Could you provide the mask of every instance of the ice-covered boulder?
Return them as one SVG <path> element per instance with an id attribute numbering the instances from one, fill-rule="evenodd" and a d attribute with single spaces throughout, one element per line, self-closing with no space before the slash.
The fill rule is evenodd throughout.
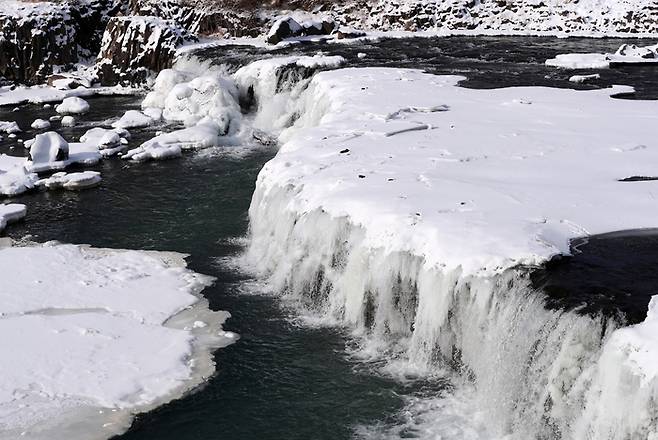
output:
<path id="1" fill-rule="evenodd" d="M 126 17 L 114 17 L 109 22 L 104 35 L 101 49 L 97 61 L 97 68 L 102 84 L 107 85 L 113 85 L 119 83 L 140 83 L 145 81 L 151 74 L 171 66 L 177 48 L 187 41 L 196 40 L 194 36 L 174 21 L 148 16 L 128 16 Z"/>
<path id="2" fill-rule="evenodd" d="M 66 127 L 71 127 L 75 125 L 76 121 L 74 117 L 69 115 L 65 116 L 63 116 L 61 120 L 61 126 Z"/>
<path id="3" fill-rule="evenodd" d="M 80 143 L 84 144 L 92 150 L 99 151 L 102 156 L 111 156 L 125 149 L 131 134 L 126 130 L 122 128 L 106 129 L 100 127 L 96 127 L 87 131 L 84 135 L 80 137 Z"/>
<path id="4" fill-rule="evenodd" d="M 102 0 L 86 1 L 68 0 L 41 2 L 30 2 L 11 0 L 1 0 L 0 5 L 0 76 L 12 81 L 23 83 L 37 83 L 44 82 L 55 66 L 70 66 L 98 52 L 102 34 L 109 16 L 117 12 L 121 7 L 123 2 L 111 0 Z"/>
<path id="5" fill-rule="evenodd" d="M 154 123 L 154 119 L 142 112 L 135 110 L 128 110 L 120 119 L 112 124 L 113 127 L 118 128 L 124 128 L 124 129 L 145 127 L 150 125 Z"/>
<path id="6" fill-rule="evenodd" d="M 0 204 L 0 232 L 2 232 L 7 225 L 7 224 L 12 222 L 17 221 L 25 217 L 26 213 L 26 206 L 22 204 Z"/>
<path id="7" fill-rule="evenodd" d="M 335 28 L 335 24 L 333 20 L 326 18 L 318 20 L 308 20 L 300 23 L 290 16 L 285 16 L 275 21 L 269 32 L 266 36 L 266 41 L 270 44 L 276 44 L 288 38 L 303 36 L 322 35 L 329 35 Z"/>
<path id="8" fill-rule="evenodd" d="M 242 116 L 239 100 L 238 88 L 233 80 L 224 76 L 222 72 L 211 68 L 207 69 L 203 66 L 194 66 L 198 72 L 180 71 L 175 68 L 163 70 L 156 79 L 153 90 L 144 99 L 142 106 L 145 110 L 158 117 L 156 109 L 161 109 L 163 119 L 182 122 L 187 126 L 192 127 L 204 119 L 212 120 L 219 128 L 220 135 L 228 135 L 236 133 L 240 127 Z"/>
<path id="9" fill-rule="evenodd" d="M 88 102 L 83 99 L 79 97 L 74 96 L 72 97 L 68 97 L 63 100 L 62 103 L 56 106 L 55 109 L 59 114 L 82 114 L 88 112 L 90 107 Z"/>
<path id="10" fill-rule="evenodd" d="M 34 166 L 41 166 L 56 162 L 66 161 L 69 157 L 69 143 L 57 133 L 53 131 L 37 135 L 29 147 L 30 151 L 27 159 L 32 162 Z"/>
<path id="11" fill-rule="evenodd" d="M 71 173 L 61 172 L 56 173 L 49 177 L 36 182 L 36 186 L 45 188 L 50 190 L 53 189 L 79 190 L 91 188 L 99 185 L 102 179 L 100 173 L 95 171 L 86 171 L 82 172 Z"/>

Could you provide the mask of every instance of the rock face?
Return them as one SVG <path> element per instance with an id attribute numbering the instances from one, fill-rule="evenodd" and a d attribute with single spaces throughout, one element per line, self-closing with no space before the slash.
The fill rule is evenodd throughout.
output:
<path id="1" fill-rule="evenodd" d="M 425 30 L 429 29 L 494 31 L 503 33 L 510 32 L 585 33 L 623 33 L 627 34 L 644 33 L 658 34 L 658 6 L 654 0 L 580 0 L 576 1 L 560 0 L 525 1 L 510 0 L 353 0 L 343 5 L 334 6 L 331 11 L 341 23 L 369 29 L 390 30 Z"/>
<path id="2" fill-rule="evenodd" d="M 100 0 L 76 1 L 27 3 L 11 0 L 3 0 L 0 9 L 0 76 L 10 81 L 25 83 L 44 82 L 45 78 L 51 74 L 55 65 L 67 67 L 86 58 L 93 57 L 98 51 L 103 30 L 109 16 L 117 12 L 120 7 L 120 0 Z"/>
<path id="3" fill-rule="evenodd" d="M 98 75 L 103 85 L 113 85 L 119 83 L 128 83 L 132 84 L 144 82 L 153 72 L 157 72 L 171 66 L 177 48 L 185 42 L 195 40 L 193 35 L 173 21 L 150 16 L 129 16 L 127 17 L 115 17 L 110 20 L 106 28 L 97 62 Z"/>
<path id="4" fill-rule="evenodd" d="M 270 44 L 276 44 L 287 38 L 303 36 L 322 35 L 328 35 L 334 30 L 335 26 L 334 21 L 326 18 L 319 21 L 307 21 L 299 23 L 291 17 L 283 17 L 275 22 L 266 37 L 266 41 Z"/>

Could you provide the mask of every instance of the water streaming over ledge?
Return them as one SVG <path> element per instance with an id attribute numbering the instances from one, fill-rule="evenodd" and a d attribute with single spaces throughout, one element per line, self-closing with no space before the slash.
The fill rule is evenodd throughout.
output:
<path id="1" fill-rule="evenodd" d="M 616 326 L 618 295 L 600 302 L 581 297 L 588 307 L 579 307 L 563 294 L 573 288 L 557 268 L 549 267 L 548 275 L 513 272 L 495 280 L 461 280 L 458 274 L 422 274 L 420 260 L 409 255 L 372 255 L 368 268 L 352 268 L 369 287 L 363 302 L 348 298 L 343 289 L 333 289 L 348 268 L 352 249 L 332 248 L 330 261 L 267 258 L 289 268 L 269 268 L 269 272 L 281 275 L 266 286 L 229 263 L 242 251 L 241 240 L 247 225 L 246 211 L 258 170 L 275 152 L 267 149 L 236 157 L 221 151 L 191 154 L 180 161 L 135 165 L 111 159 L 98 165 L 105 181 L 99 189 L 81 193 L 41 193 L 20 197 L 31 206 L 27 221 L 7 231 L 13 238 L 35 233 L 37 240 L 58 240 L 100 246 L 174 250 L 191 254 L 191 269 L 219 277 L 217 285 L 205 291 L 213 307 L 233 312 L 227 328 L 243 335 L 240 343 L 216 354 L 219 372 L 201 391 L 139 418 L 126 439 L 247 438 L 349 438 L 355 435 L 373 438 L 425 437 L 432 433 L 454 438 L 486 438 L 486 431 L 527 433 L 527 438 L 555 438 L 570 420 L 568 413 L 582 396 L 567 396 L 551 410 L 551 420 L 544 417 L 546 398 L 536 398 L 537 393 L 560 395 L 544 374 L 548 365 L 568 365 L 584 371 L 600 347 L 601 339 Z M 548 68 L 524 61 L 536 48 L 502 61 L 470 59 L 468 46 L 458 66 L 443 67 L 453 73 L 481 72 L 480 86 L 515 85 L 545 80 L 546 85 L 574 86 L 561 77 L 540 79 Z M 410 48 L 405 40 L 363 47 L 336 47 L 335 51 L 368 52 L 372 63 L 417 67 L 420 41 Z M 453 292 L 451 314 L 444 317 L 428 316 L 411 325 L 419 302 L 433 299 L 420 290 Z M 328 249 L 339 234 L 359 234 L 346 224 L 334 225 L 315 218 L 322 231 L 314 244 Z M 129 98 L 98 98 L 91 103 L 101 119 L 138 103 Z M 577 256 L 563 265 L 563 273 L 576 266 L 576 273 L 594 266 L 589 279 L 597 280 L 606 266 L 581 262 Z M 513 40 L 486 39 L 484 44 L 509 54 Z M 604 245 L 599 257 L 607 262 L 627 241 Z M 544 281 L 548 287 L 558 285 L 545 308 L 545 299 L 535 291 Z M 554 375 L 564 387 L 579 379 L 558 368 Z M 264 294 L 271 290 L 287 293 L 279 304 Z M 272 252 L 255 244 L 252 250 L 258 260 Z M 475 390 L 467 384 L 472 376 L 488 380 Z M 637 310 L 646 309 L 646 296 L 631 302 Z M 472 406 L 473 400 L 494 411 L 486 414 Z M 136 143 L 153 135 L 148 130 L 137 133 Z M 519 74 L 502 75 L 510 65 L 518 66 Z M 488 66 L 502 71 L 500 75 L 489 76 Z M 482 54 L 476 38 L 470 50 Z M 644 248 L 650 260 L 656 251 L 650 246 Z M 638 278 L 647 270 L 633 264 Z M 318 47 L 307 46 L 291 50 L 315 51 Z M 636 252 L 622 253 L 614 257 L 623 260 Z M 345 322 L 357 332 L 336 326 Z M 618 71 L 608 80 L 618 82 Z M 651 97 L 653 82 L 644 96 Z M 628 311 L 625 319 L 638 320 Z M 33 119 L 33 112 L 18 115 Z M 592 46 L 610 44 L 594 40 Z M 567 314 L 560 309 L 579 309 Z M 480 304 L 478 298 L 495 302 Z"/>

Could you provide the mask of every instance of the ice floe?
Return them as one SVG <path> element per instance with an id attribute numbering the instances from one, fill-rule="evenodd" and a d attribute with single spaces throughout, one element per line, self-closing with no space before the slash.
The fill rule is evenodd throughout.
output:
<path id="1" fill-rule="evenodd" d="M 5 344 L 19 340 L 0 367 L 0 424 L 3 437 L 41 439 L 66 438 L 72 440 L 112 437 L 126 429 L 135 413 L 148 410 L 179 396 L 199 384 L 214 371 L 211 350 L 234 342 L 220 329 L 229 313 L 209 311 L 207 302 L 198 293 L 213 280 L 188 270 L 179 254 L 94 249 L 68 245 L 0 248 L 0 265 L 3 275 L 0 279 L 0 338 Z M 200 320 L 207 326 L 194 326 Z"/>

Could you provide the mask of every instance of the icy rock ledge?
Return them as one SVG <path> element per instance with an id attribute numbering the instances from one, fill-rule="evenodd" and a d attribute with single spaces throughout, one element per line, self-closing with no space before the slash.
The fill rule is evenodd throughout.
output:
<path id="1" fill-rule="evenodd" d="M 557 254 L 567 254 L 571 238 L 611 231 L 655 227 L 658 208 L 648 188 L 656 182 L 620 183 L 618 175 L 647 173 L 658 158 L 654 127 L 658 122 L 658 102 L 614 100 L 609 96 L 631 91 L 622 87 L 587 92 L 539 87 L 510 88 L 482 91 L 457 87 L 461 77 L 428 75 L 414 70 L 366 68 L 321 72 L 289 103 L 288 110 L 302 116 L 280 136 L 281 150 L 260 172 L 250 210 L 251 243 L 247 261 L 279 292 L 284 292 L 327 322 L 346 324 L 363 337 L 364 355 L 382 355 L 416 373 L 452 365 L 475 382 L 477 402 L 493 435 L 519 439 L 551 437 L 614 440 L 657 438 L 658 390 L 656 335 L 651 332 L 655 318 L 655 299 L 644 324 L 615 331 L 616 322 L 545 309 L 541 293 L 533 291 L 519 265 L 538 265 Z"/>
<path id="2" fill-rule="evenodd" d="M 211 376 L 215 368 L 212 358 L 213 350 L 233 342 L 237 336 L 221 328 L 229 313 L 210 311 L 200 291 L 212 283 L 213 279 L 187 270 L 181 254 L 100 249 L 69 245 L 47 244 L 28 247 L 0 248 L 0 339 L 4 347 L 11 347 L 11 355 L 4 356 L 0 372 L 0 438 L 61 439 L 77 440 L 104 439 L 122 432 L 128 427 L 134 414 L 154 408 L 186 393 Z"/>
<path id="3" fill-rule="evenodd" d="M 26 206 L 22 204 L 0 204 L 0 232 L 2 232 L 8 223 L 12 222 L 17 221 L 25 217 L 26 213 Z"/>

